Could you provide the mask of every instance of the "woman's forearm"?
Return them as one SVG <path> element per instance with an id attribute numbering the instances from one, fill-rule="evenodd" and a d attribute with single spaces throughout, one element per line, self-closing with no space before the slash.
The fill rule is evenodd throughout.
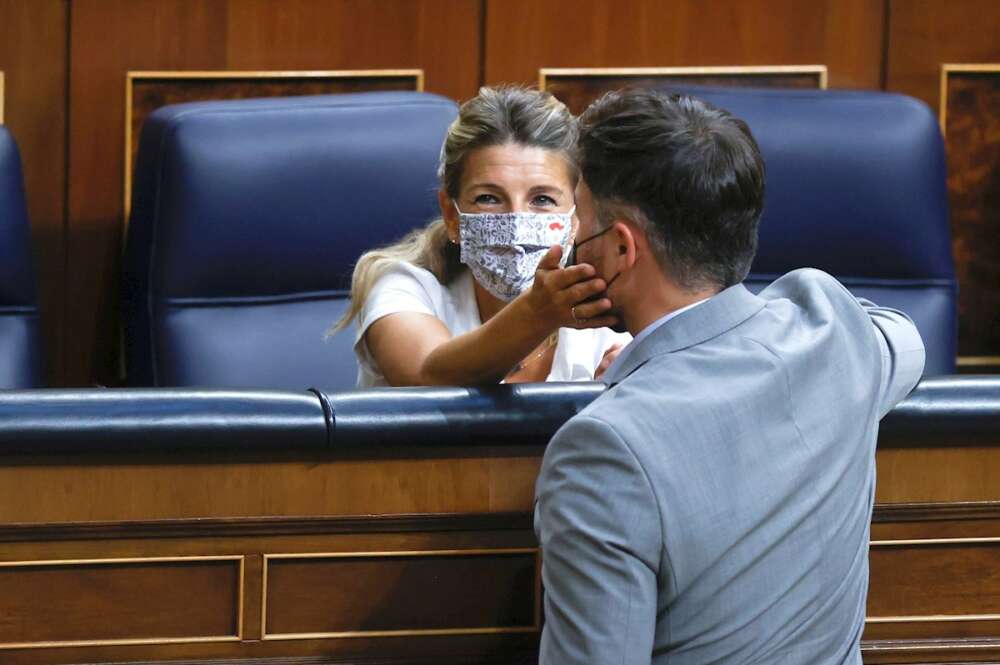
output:
<path id="1" fill-rule="evenodd" d="M 427 356 L 422 364 L 418 385 L 471 385 L 497 383 L 505 377 L 511 369 L 558 328 L 558 324 L 548 323 L 540 318 L 532 311 L 528 302 L 520 298 L 513 301 L 485 323 L 474 330 L 455 337 L 439 345 Z"/>

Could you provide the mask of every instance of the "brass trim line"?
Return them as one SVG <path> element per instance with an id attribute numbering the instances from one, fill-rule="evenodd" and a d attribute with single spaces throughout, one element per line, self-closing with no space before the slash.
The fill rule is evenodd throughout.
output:
<path id="1" fill-rule="evenodd" d="M 180 638 L 145 638 L 123 639 L 63 641 L 30 642 L 22 643 L 0 643 L 0 650 L 53 648 L 72 647 L 92 647 L 146 645 L 236 642 L 242 641 L 239 636 L 204 636 L 202 637 Z"/>
<path id="2" fill-rule="evenodd" d="M 911 615 L 897 616 L 875 617 L 866 618 L 866 623 L 880 624 L 903 623 L 920 623 L 925 622 L 929 623 L 948 622 L 977 621 L 991 621 L 1000 620 L 1000 614 L 984 614 L 980 615 Z"/>
<path id="3" fill-rule="evenodd" d="M 960 538 L 920 539 L 884 540 L 876 540 L 870 541 L 870 547 L 918 546 L 950 545 L 977 544 L 987 544 L 1000 543 L 1000 537 L 964 537 Z"/>
<path id="4" fill-rule="evenodd" d="M 956 360 L 957 367 L 989 366 L 1000 365 L 1000 356 L 958 356 Z M 944 131 L 942 125 L 942 132 Z"/>
<path id="5" fill-rule="evenodd" d="M 710 66 L 688 67 L 647 67 L 625 68 L 540 68 L 539 73 L 539 89 L 545 90 L 548 78 L 562 76 L 654 76 L 658 75 L 687 76 L 726 74 L 737 75 L 784 74 L 818 74 L 819 89 L 828 89 L 828 70 L 826 65 L 775 65 L 773 66 Z"/>
<path id="6" fill-rule="evenodd" d="M 995 73 L 1000 74 L 1000 63 L 945 63 L 941 65 L 939 103 L 939 120 L 942 136 L 946 136 L 947 101 L 948 74 L 953 73 Z M 976 364 L 1000 364 L 1000 357 L 984 357 L 996 361 Z M 961 364 L 962 357 L 958 360 Z"/>
<path id="7" fill-rule="evenodd" d="M 115 558 L 87 559 L 54 559 L 24 560 L 0 561 L 0 567 L 58 566 L 79 565 L 107 565 L 127 563 L 156 563 L 208 561 L 243 561 L 244 555 L 207 555 L 202 556 L 127 557 Z"/>
<path id="8" fill-rule="evenodd" d="M 947 639 L 941 640 L 921 638 L 911 639 L 880 639 L 866 640 L 862 639 L 861 646 L 863 652 L 872 653 L 916 651 L 953 651 L 996 649 L 1000 647 L 1000 641 L 993 640 L 983 641 L 962 641 L 962 639 Z"/>
<path id="9" fill-rule="evenodd" d="M 263 635 L 261 639 L 268 641 L 278 641 L 335 638 L 342 639 L 365 638 L 402 637 L 471 635 L 521 633 L 534 633 L 539 630 L 535 626 L 512 627 L 455 628 L 449 629 L 420 629 L 398 630 L 303 633 L 283 633 Z"/>
<path id="10" fill-rule="evenodd" d="M 132 138 L 131 134 L 133 91 L 134 81 L 141 80 L 227 79 L 283 79 L 302 78 L 325 79 L 356 78 L 415 78 L 417 92 L 424 92 L 424 69 L 365 69 L 363 70 L 252 70 L 248 71 L 230 70 L 194 70 L 190 71 L 178 70 L 130 70 L 126 72 L 125 89 L 125 105 L 124 202 L 123 206 L 124 218 L 124 229 L 128 227 L 131 208 L 132 171 L 134 166 L 130 163 L 132 152 Z"/>
<path id="11" fill-rule="evenodd" d="M 399 637 L 496 634 L 513 633 L 532 633 L 541 631 L 541 614 L 540 547 L 524 548 L 468 549 L 391 551 L 367 551 L 276 553 L 264 554 L 262 558 L 261 613 L 261 640 L 302 640 L 307 639 Z M 379 557 L 384 558 L 441 557 L 499 555 L 522 555 L 535 554 L 536 564 L 536 595 L 533 622 L 531 626 L 419 629 L 301 633 L 268 633 L 266 628 L 267 612 L 267 579 L 270 560 L 365 558 Z"/>
<path id="12" fill-rule="evenodd" d="M 0 568 L 36 567 L 41 566 L 68 566 L 192 562 L 215 561 L 239 561 L 239 584 L 236 634 L 215 636 L 130 638 L 95 640 L 51 640 L 31 642 L 0 642 L 0 650 L 66 647 L 149 645 L 228 642 L 237 642 L 243 639 L 242 619 L 243 615 L 245 555 L 212 555 L 211 556 L 171 557 L 133 557 L 94 559 L 25 560 L 13 561 L 0 561 Z"/>

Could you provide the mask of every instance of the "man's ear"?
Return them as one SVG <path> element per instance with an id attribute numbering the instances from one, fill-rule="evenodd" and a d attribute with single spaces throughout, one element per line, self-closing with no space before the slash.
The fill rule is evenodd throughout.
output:
<path id="1" fill-rule="evenodd" d="M 626 271 L 633 267 L 637 259 L 639 246 L 643 240 L 639 236 L 639 231 L 630 223 L 621 220 L 617 220 L 612 223 L 615 246 L 614 256 L 617 262 L 617 270 Z"/>
<path id="2" fill-rule="evenodd" d="M 444 189 L 440 189 L 438 193 L 438 199 L 440 211 L 447 229 L 449 240 L 456 245 L 459 241 L 459 221 L 458 214 L 453 199 L 448 195 Z"/>

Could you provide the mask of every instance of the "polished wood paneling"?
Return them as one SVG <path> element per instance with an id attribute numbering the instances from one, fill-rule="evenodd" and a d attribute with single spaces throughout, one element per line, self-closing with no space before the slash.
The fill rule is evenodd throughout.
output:
<path id="1" fill-rule="evenodd" d="M 996 321 L 996 282 L 998 271 L 996 247 L 1000 245 L 1000 228 L 993 217 L 997 209 L 995 199 L 999 191 L 1000 162 L 994 160 L 996 140 L 991 138 L 998 116 L 995 107 L 990 107 L 990 93 L 980 90 L 976 100 L 967 95 L 951 100 L 976 116 L 966 114 L 965 124 L 952 131 L 954 139 L 946 138 L 949 162 L 949 189 L 954 237 L 954 248 L 960 287 L 960 355 L 1000 357 L 1000 334 Z M 938 111 L 941 101 L 941 66 L 948 63 L 1000 63 L 1000 6 L 992 0 L 957 0 L 946 2 L 931 0 L 890 0 L 886 89 L 914 96 Z M 991 370 L 1000 370 L 1000 366 L 993 364 Z"/>
<path id="2" fill-rule="evenodd" d="M 785 67 L 651 68 L 617 69 L 543 69 L 540 76 L 539 87 L 550 92 L 566 104 L 574 114 L 580 114 L 594 101 L 606 92 L 626 88 L 639 88 L 670 91 L 671 86 L 685 84 L 746 87 L 827 88 L 827 72 L 824 66 L 790 66 Z"/>
<path id="3" fill-rule="evenodd" d="M 871 531 L 871 573 L 868 600 L 868 620 L 862 643 L 865 663 L 995 662 L 1000 655 L 1000 622 L 994 617 L 1000 604 L 996 559 L 1000 553 L 1000 502 L 965 503 L 876 504 Z"/>
<path id="4" fill-rule="evenodd" d="M 271 555 L 266 557 L 264 639 L 303 639 L 311 637 L 359 637 L 383 634 L 403 637 L 432 633 L 449 634 L 503 632 L 538 632 L 537 549 L 516 550 L 468 550 L 409 552 L 341 553 L 322 555 Z M 449 599 L 443 604 L 428 602 L 434 597 Z M 331 593 L 317 593 L 317 589 L 329 589 Z"/>
<path id="5" fill-rule="evenodd" d="M 4 649 L 64 646 L 87 643 L 97 646 L 111 643 L 189 641 L 219 641 L 239 639 L 239 614 L 241 610 L 241 557 L 223 559 L 207 558 L 153 560 L 0 561 L 0 661 Z"/>
<path id="6" fill-rule="evenodd" d="M 878 451 L 877 456 L 878 482 L 876 486 L 876 503 L 942 502 L 971 502 L 1000 500 L 1000 447 L 962 448 L 885 448 Z"/>
<path id="7" fill-rule="evenodd" d="M 644 67 L 825 64 L 829 67 L 831 87 L 879 88 L 881 80 L 884 3 L 880 0 L 828 0 L 806 3 L 795 0 L 725 0 L 708 3 L 697 0 L 650 1 L 646 0 L 506 0 L 487 4 L 485 83 L 537 81 L 539 67 Z"/>
<path id="8" fill-rule="evenodd" d="M 50 458 L 41 463 L 0 462 L 0 523 L 145 520 L 179 518 L 487 512 L 531 511 L 533 503 L 533 489 L 541 458 L 536 448 L 533 453 L 497 453 L 497 457 L 446 457 L 425 453 L 425 458 L 383 459 L 312 459 L 255 461 L 224 456 L 187 456 L 182 462 L 168 455 L 124 458 Z"/>
<path id="9" fill-rule="evenodd" d="M 1000 226 L 1000 63 L 989 65 L 943 65 L 941 83 L 941 123 L 945 134 L 949 172 L 948 183 L 954 252 L 959 283 L 959 353 L 969 363 L 1000 365 Z"/>
<path id="10" fill-rule="evenodd" d="M 67 96 L 67 0 L 0 0 L 0 70 L 4 71 L 4 122 L 18 143 L 22 159 L 28 210 L 32 226 L 33 257 L 41 312 L 47 382 L 51 385 L 61 384 L 64 374 L 64 346 L 72 340 L 65 327 L 65 215 Z"/>
<path id="11" fill-rule="evenodd" d="M 1000 538 L 982 540 L 974 539 L 930 539 L 873 541 L 870 550 L 871 578 L 878 581 L 869 593 L 866 637 L 874 639 L 894 639 L 932 636 L 939 637 L 1000 637 Z"/>
<path id="12" fill-rule="evenodd" d="M 889 0 L 888 40 L 886 58 L 886 89 L 910 95 L 922 100 L 935 110 L 939 108 L 939 86 L 941 65 L 947 63 L 967 63 L 1000 62 L 1000 8 L 994 0 Z"/>
<path id="13" fill-rule="evenodd" d="M 128 70 L 303 70 L 423 68 L 426 90 L 456 98 L 474 95 L 480 72 L 479 46 L 482 3 L 478 0 L 346 0 L 338 3 L 313 0 L 82 0 L 73 3 L 71 22 L 70 132 L 67 315 L 66 325 L 73 331 L 65 384 L 115 383 L 118 379 L 118 347 L 120 258 L 123 226 L 124 82 Z"/>
<path id="14" fill-rule="evenodd" d="M 538 644 L 536 627 L 537 565 L 530 518 L 525 515 L 464 515 L 362 516 L 297 520 L 195 520 L 178 527 L 172 520 L 147 523 L 129 536 L 127 523 L 95 529 L 84 524 L 62 526 L 62 532 L 40 525 L 38 533 L 48 533 L 50 540 L 4 542 L 3 557 L 22 560 L 63 559 L 244 556 L 243 631 L 241 640 L 0 650 L 0 661 L 6 665 L 96 662 L 143 662 L 182 658 L 197 662 L 220 658 L 249 658 L 256 662 L 290 663 L 309 657 L 309 662 L 431 664 L 525 663 Z M 511 622 L 517 632 L 492 632 L 432 634 L 422 631 L 410 636 L 370 634 L 342 637 L 287 639 L 287 633 L 262 641 L 263 554 L 270 555 L 270 626 L 356 623 L 369 607 L 378 609 L 371 617 L 419 622 L 476 618 Z M 369 574 L 345 577 L 343 569 L 324 569 L 332 554 L 351 553 L 343 563 L 376 562 Z M 184 623 L 187 607 L 160 608 L 151 596 L 146 608 L 164 622 Z M 417 571 L 402 562 L 438 560 L 427 579 L 417 579 Z M 411 605 L 384 608 L 375 592 L 381 591 Z M 301 576 L 291 567 L 275 572 L 274 565 L 308 563 Z M 463 567 L 463 558 L 476 558 L 479 566 Z M 455 605 L 471 607 L 467 615 L 458 616 Z M 80 579 L 66 589 L 76 593 Z M 418 591 L 422 596 L 417 603 L 411 596 Z M 383 583 L 390 579 L 399 583 L 392 587 Z M 58 587 L 47 593 L 60 596 Z M 460 565 L 443 565 L 445 559 Z"/>
<path id="15" fill-rule="evenodd" d="M 532 621 L 537 601 L 537 574 L 531 525 L 532 491 L 542 449 L 480 451 L 479 458 L 452 450 L 355 452 L 301 457 L 246 454 L 133 455 L 81 457 L 22 456 L 8 459 L 0 470 L 0 550 L 7 561 L 77 560 L 119 558 L 245 556 L 242 640 L 222 643 L 15 649 L 3 651 L 4 663 L 105 662 L 159 658 L 291 658 L 323 654 L 347 662 L 364 654 L 392 664 L 418 655 L 442 662 L 463 653 L 469 663 L 487 662 L 491 654 L 521 652 L 538 644 Z M 912 620 L 871 622 L 863 644 L 866 662 L 941 662 L 954 655 L 970 662 L 991 651 L 983 645 L 1000 638 L 995 620 L 980 617 L 994 612 L 1000 509 L 995 478 L 1000 461 L 993 448 L 888 448 L 878 451 L 879 499 L 872 529 L 872 540 L 902 542 L 872 549 L 871 617 L 971 614 L 969 621 Z M 526 631 L 492 634 L 462 634 L 499 626 Z M 160 618 L 167 623 L 186 620 L 168 613 Z M 929 540 L 949 539 L 948 543 L 912 543 Z M 66 582 L 71 591 L 83 581 Z"/>

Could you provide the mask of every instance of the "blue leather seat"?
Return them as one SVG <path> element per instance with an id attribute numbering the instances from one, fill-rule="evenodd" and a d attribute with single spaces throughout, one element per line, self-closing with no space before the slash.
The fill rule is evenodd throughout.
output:
<path id="1" fill-rule="evenodd" d="M 943 142 L 936 117 L 926 105 L 907 96 L 874 92 L 682 87 L 673 88 L 702 98 L 746 120 L 760 145 L 767 167 L 766 206 L 761 224 L 759 251 L 746 285 L 757 291 L 782 273 L 803 266 L 818 267 L 838 277 L 856 295 L 904 311 L 916 322 L 927 348 L 925 375 L 954 373 L 957 337 L 957 286 L 951 251 Z"/>
<path id="2" fill-rule="evenodd" d="M 43 381 L 42 372 L 39 314 L 36 298 L 29 224 L 25 200 L 19 152 L 13 138 L 7 129 L 0 125 L 0 389 L 41 387 Z"/>
<path id="3" fill-rule="evenodd" d="M 323 332 L 347 309 L 352 265 L 363 251 L 393 241 L 437 214 L 437 160 L 446 129 L 458 113 L 455 102 L 425 93 L 397 92 L 194 103 L 161 108 L 149 117 L 141 135 L 125 261 L 124 317 L 129 384 L 146 386 L 347 389 L 355 385 L 357 371 L 352 348 L 354 330 L 343 331 L 327 343 Z"/>

